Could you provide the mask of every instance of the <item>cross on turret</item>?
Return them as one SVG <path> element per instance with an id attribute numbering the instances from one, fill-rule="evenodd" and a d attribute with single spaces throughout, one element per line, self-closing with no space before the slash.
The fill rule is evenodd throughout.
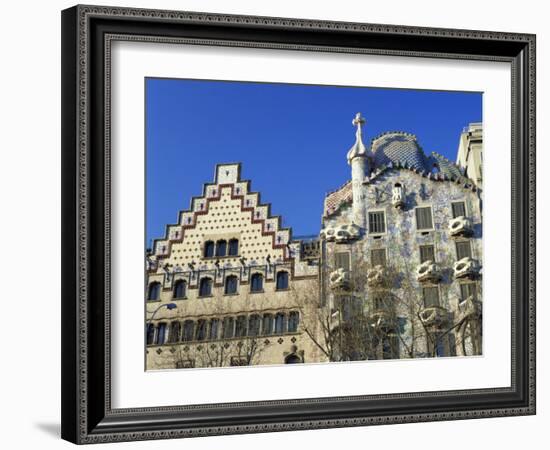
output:
<path id="1" fill-rule="evenodd" d="M 356 117 L 352 120 L 352 124 L 357 127 L 357 133 L 360 134 L 362 125 L 366 123 L 366 120 L 362 117 L 360 112 L 359 112 L 354 116 Z"/>

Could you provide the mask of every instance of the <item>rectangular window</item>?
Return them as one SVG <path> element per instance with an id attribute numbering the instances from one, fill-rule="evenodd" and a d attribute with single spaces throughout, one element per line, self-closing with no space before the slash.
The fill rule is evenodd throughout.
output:
<path id="1" fill-rule="evenodd" d="M 423 263 L 426 261 L 434 261 L 435 263 L 435 253 L 434 246 L 432 245 L 422 245 L 419 247 L 420 251 L 420 262 Z"/>
<path id="2" fill-rule="evenodd" d="M 371 265 L 374 266 L 380 265 L 381 266 L 386 266 L 386 249 L 375 249 L 371 250 Z"/>
<path id="3" fill-rule="evenodd" d="M 385 233 L 385 211 L 379 211 L 375 212 L 368 212 L 369 224 L 369 233 Z"/>
<path id="4" fill-rule="evenodd" d="M 470 241 L 458 241 L 460 242 L 456 242 L 456 246 L 457 260 L 460 260 L 466 257 L 471 257 L 472 255 Z"/>
<path id="5" fill-rule="evenodd" d="M 477 293 L 476 284 L 474 283 L 463 283 L 465 284 L 460 284 L 461 297 L 461 301 L 465 301 L 466 300 L 470 297 L 477 299 Z"/>
<path id="6" fill-rule="evenodd" d="M 465 202 L 453 202 L 452 205 L 452 214 L 453 218 L 455 218 L 461 216 L 466 216 L 465 206 Z"/>
<path id="7" fill-rule="evenodd" d="M 346 271 L 350 271 L 350 253 L 348 252 L 339 252 L 334 254 L 334 265 L 336 269 L 342 268 Z"/>
<path id="8" fill-rule="evenodd" d="M 424 305 L 426 308 L 430 307 L 439 306 L 439 292 L 437 286 L 434 286 L 430 287 L 424 287 L 423 290 L 423 295 Z"/>
<path id="9" fill-rule="evenodd" d="M 417 230 L 429 230 L 433 229 L 432 213 L 432 209 L 428 206 L 429 207 L 420 207 L 416 208 L 416 216 Z"/>

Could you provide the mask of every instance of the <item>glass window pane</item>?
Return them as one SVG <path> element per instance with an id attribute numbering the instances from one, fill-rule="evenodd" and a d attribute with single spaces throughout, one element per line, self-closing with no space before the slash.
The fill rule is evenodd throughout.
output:
<path id="1" fill-rule="evenodd" d="M 433 227 L 432 218 L 431 207 L 420 207 L 416 209 L 416 213 L 417 229 L 420 230 L 432 229 Z"/>
<path id="2" fill-rule="evenodd" d="M 465 207 L 465 203 L 463 202 L 456 202 L 452 203 L 452 212 L 453 218 L 455 218 L 461 216 L 466 216 Z"/>
<path id="3" fill-rule="evenodd" d="M 369 222 L 369 233 L 385 233 L 385 214 L 382 210 L 377 212 L 368 212 Z"/>
<path id="4" fill-rule="evenodd" d="M 224 240 L 219 240 L 221 241 L 217 241 L 216 246 L 216 256 L 221 257 L 226 256 L 227 244 L 228 243 Z"/>
<path id="5" fill-rule="evenodd" d="M 432 245 L 424 245 L 420 246 L 420 262 L 422 263 L 426 261 L 434 261 L 435 263 L 435 255 L 434 246 Z"/>
<path id="6" fill-rule="evenodd" d="M 424 287 L 423 290 L 424 306 L 427 307 L 439 306 L 439 292 L 437 287 Z"/>
<path id="7" fill-rule="evenodd" d="M 349 271 L 350 269 L 350 253 L 348 252 L 339 252 L 334 254 L 335 264 L 335 268 L 337 269 L 341 268 L 345 270 L 345 271 Z"/>
<path id="8" fill-rule="evenodd" d="M 277 290 L 288 289 L 288 272 L 285 271 L 277 272 L 276 287 Z"/>
<path id="9" fill-rule="evenodd" d="M 208 258 L 209 257 L 213 257 L 214 255 L 214 249 L 215 247 L 214 242 L 210 241 L 207 241 L 205 244 L 204 252 L 204 256 Z"/>
<path id="10" fill-rule="evenodd" d="M 470 241 L 460 241 L 456 243 L 457 260 L 463 259 L 463 258 L 472 256 L 471 252 L 471 248 Z"/>
<path id="11" fill-rule="evenodd" d="M 236 239 L 231 239 L 229 242 L 229 247 L 228 254 L 231 256 L 237 256 L 238 254 L 238 240 Z"/>
<path id="12" fill-rule="evenodd" d="M 255 292 L 259 292 L 263 290 L 263 276 L 260 274 L 256 273 L 252 275 L 251 280 L 251 291 Z"/>

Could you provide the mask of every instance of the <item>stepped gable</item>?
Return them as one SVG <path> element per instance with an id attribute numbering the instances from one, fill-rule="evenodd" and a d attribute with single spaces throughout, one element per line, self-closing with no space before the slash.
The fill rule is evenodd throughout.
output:
<path id="1" fill-rule="evenodd" d="M 178 215 L 178 220 L 176 224 L 167 225 L 164 238 L 154 239 L 151 257 L 159 261 L 170 256 L 172 244 L 183 242 L 186 233 L 195 230 L 199 217 L 209 214 L 210 204 L 221 201 L 222 192 L 226 193 L 230 191 L 230 200 L 240 200 L 240 210 L 244 212 L 250 212 L 250 219 L 253 224 L 261 224 L 261 236 L 271 236 L 272 242 L 272 248 L 282 252 L 284 259 L 289 259 L 288 246 L 292 238 L 292 228 L 283 228 L 281 224 L 281 216 L 271 216 L 271 204 L 261 204 L 260 194 L 250 190 L 250 181 L 240 179 L 241 163 L 216 164 L 214 182 L 204 184 L 202 195 L 192 198 L 189 209 L 180 211 Z"/>

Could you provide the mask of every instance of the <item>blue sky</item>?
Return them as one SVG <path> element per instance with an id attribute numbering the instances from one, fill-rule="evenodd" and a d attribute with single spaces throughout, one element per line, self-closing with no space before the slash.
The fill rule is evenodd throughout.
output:
<path id="1" fill-rule="evenodd" d="M 146 83 L 146 192 L 147 209 L 146 226 L 147 243 L 163 236 L 167 224 L 177 222 L 177 212 L 189 207 L 191 197 L 201 195 L 203 182 L 212 182 L 216 163 L 242 162 L 242 178 L 252 180 L 252 189 L 262 193 L 262 201 L 272 203 L 272 213 L 283 217 L 283 225 L 292 227 L 294 236 L 319 233 L 324 195 L 349 180 L 351 171 L 346 161 L 346 153 L 355 140 L 352 118 L 359 110 L 367 121 L 363 129 L 364 142 L 368 145 L 373 137 L 385 131 L 399 130 L 414 133 L 426 153 L 436 151 L 455 161 L 460 132 L 468 123 L 482 121 L 482 94 L 475 93 L 300 85 L 147 78 Z"/>

